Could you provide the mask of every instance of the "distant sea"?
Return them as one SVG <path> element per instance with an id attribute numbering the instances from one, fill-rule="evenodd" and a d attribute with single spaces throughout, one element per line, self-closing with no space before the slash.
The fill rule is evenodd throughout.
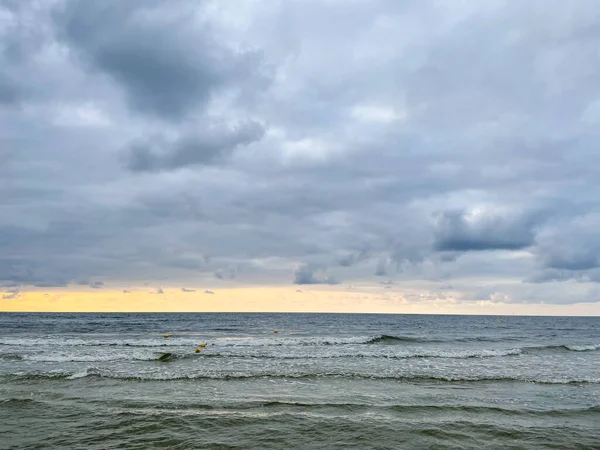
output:
<path id="1" fill-rule="evenodd" d="M 600 318 L 325 314 L 0 314 L 0 449 L 134 449 L 157 448 L 182 449 L 420 449 L 543 449 L 600 448 Z"/>

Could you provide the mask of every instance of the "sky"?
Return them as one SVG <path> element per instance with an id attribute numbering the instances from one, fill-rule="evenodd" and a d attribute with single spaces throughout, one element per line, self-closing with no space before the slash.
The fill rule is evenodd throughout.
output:
<path id="1" fill-rule="evenodd" d="M 597 1 L 421 0 L 126 1 L 0 0 L 0 287 L 7 299 L 21 292 L 45 289 L 204 289 L 272 287 L 348 291 L 394 292 L 408 304 L 499 305 L 554 306 L 600 309 L 600 8 Z"/>

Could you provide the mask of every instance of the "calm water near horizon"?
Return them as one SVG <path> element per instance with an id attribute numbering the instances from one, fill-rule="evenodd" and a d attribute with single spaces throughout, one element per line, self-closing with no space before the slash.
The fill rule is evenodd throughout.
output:
<path id="1" fill-rule="evenodd" d="M 297 448 L 317 449 L 344 448 L 386 449 L 407 448 L 532 448 L 600 448 L 600 317 L 556 317 L 312 314 L 10 314 L 0 314 L 0 449 L 64 448 L 130 449 L 140 448 L 208 449 Z M 200 343 L 207 343 L 200 353 L 194 353 Z"/>

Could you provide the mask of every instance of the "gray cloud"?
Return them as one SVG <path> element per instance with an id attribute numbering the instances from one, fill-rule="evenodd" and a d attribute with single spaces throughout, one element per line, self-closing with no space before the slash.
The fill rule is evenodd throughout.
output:
<path id="1" fill-rule="evenodd" d="M 184 292 L 195 292 L 195 290 L 193 289 L 181 288 L 181 291 Z"/>
<path id="2" fill-rule="evenodd" d="M 444 212 L 440 216 L 436 232 L 435 247 L 437 251 L 458 251 L 505 250 L 518 250 L 533 245 L 534 235 L 533 225 L 529 219 L 512 215 L 507 216 L 487 214 L 471 218 L 467 218 L 464 212 Z"/>
<path id="3" fill-rule="evenodd" d="M 162 139 L 156 137 L 150 141 L 133 143 L 129 148 L 126 155 L 128 168 L 135 172 L 154 172 L 164 170 L 171 170 L 187 166 L 199 164 L 210 164 L 227 157 L 238 147 L 248 145 L 261 139 L 264 134 L 264 128 L 256 122 L 248 122 L 229 126 L 218 125 L 183 137 L 172 142 L 166 142 Z"/>
<path id="4" fill-rule="evenodd" d="M 319 275 L 316 268 L 311 266 L 307 264 L 303 264 L 296 268 L 294 275 L 294 279 L 293 283 L 299 285 L 320 284 L 324 284 L 335 285 L 340 283 L 334 276 L 328 275 Z"/>
<path id="5" fill-rule="evenodd" d="M 0 73 L 0 104 L 9 104 L 7 105 L 15 104 L 21 98 L 23 94 L 19 85 L 13 80 L 9 78 L 4 74 Z"/>
<path id="6" fill-rule="evenodd" d="M 40 287 L 65 287 L 68 285 L 68 281 L 40 281 L 32 283 L 33 286 Z"/>
<path id="7" fill-rule="evenodd" d="M 20 291 L 16 291 L 6 294 L 5 294 L 1 297 L 4 299 L 14 299 L 20 296 Z"/>
<path id="8" fill-rule="evenodd" d="M 226 269 L 219 269 L 214 272 L 214 277 L 218 279 L 224 280 L 225 279 L 235 279 L 237 274 L 235 267 L 231 266 Z"/>
<path id="9" fill-rule="evenodd" d="M 599 234 L 600 218 L 596 213 L 580 215 L 576 220 L 562 220 L 545 230 L 537 236 L 537 243 L 535 252 L 538 262 L 538 267 L 535 273 L 526 280 L 535 283 L 546 282 L 576 280 L 583 282 L 600 282 L 600 253 Z"/>
<path id="10" fill-rule="evenodd" d="M 304 2 L 293 0 L 253 7 L 248 3 L 136 0 L 96 2 L 0 2 L 0 282 L 20 285 L 60 285 L 80 280 L 124 281 L 128 287 L 150 279 L 154 285 L 177 287 L 228 274 L 228 267 L 243 268 L 234 282 L 263 284 L 288 282 L 292 267 L 309 264 L 295 273 L 295 282 L 322 283 L 335 281 L 315 268 L 334 267 L 336 275 L 354 285 L 375 283 L 375 273 L 393 275 L 398 286 L 439 292 L 440 281 L 450 282 L 464 301 L 480 301 L 471 292 L 485 283 L 498 301 L 561 302 L 592 301 L 599 277 L 597 159 L 600 118 L 600 65 L 594 63 L 600 43 L 600 22 L 595 1 L 467 2 L 460 7 L 442 2 Z"/>
<path id="11" fill-rule="evenodd" d="M 136 0 L 125 2 L 110 0 L 104 3 L 68 1 L 65 8 L 55 14 L 59 34 L 67 44 L 77 51 L 92 70 L 104 72 L 124 88 L 130 105 L 143 114 L 149 113 L 170 119 L 178 120 L 198 105 L 203 106 L 210 100 L 214 91 L 234 83 L 241 83 L 257 74 L 261 56 L 251 51 L 242 52 L 224 47 L 210 32 L 210 24 L 194 22 L 201 18 L 198 8 L 194 8 L 191 3 L 178 1 L 165 10 L 161 2 Z M 111 23 L 111 33 L 107 35 L 105 25 Z"/>
<path id="12" fill-rule="evenodd" d="M 370 248 L 365 247 L 360 250 L 356 252 L 349 253 L 339 258 L 337 262 L 341 266 L 345 267 L 349 267 L 366 260 L 371 256 Z"/>
<path id="13" fill-rule="evenodd" d="M 551 251 L 544 255 L 544 264 L 548 267 L 554 269 L 562 269 L 574 271 L 593 269 L 598 268 L 600 264 L 599 256 L 594 249 L 568 249 L 566 253 L 562 253 L 557 249 Z"/>
<path id="14" fill-rule="evenodd" d="M 377 265 L 375 271 L 375 275 L 378 276 L 384 276 L 388 274 L 389 267 L 390 263 L 390 259 L 387 257 L 382 257 L 378 260 Z"/>
<path id="15" fill-rule="evenodd" d="M 214 294 L 214 292 L 210 290 L 206 290 L 205 289 L 204 294 Z"/>

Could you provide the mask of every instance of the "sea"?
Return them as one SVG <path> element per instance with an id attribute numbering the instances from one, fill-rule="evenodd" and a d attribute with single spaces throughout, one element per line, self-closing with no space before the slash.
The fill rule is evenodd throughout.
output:
<path id="1" fill-rule="evenodd" d="M 0 449 L 495 449 L 600 449 L 600 317 L 555 317 L 414 315 L 318 314 L 28 314 L 0 313 Z"/>

